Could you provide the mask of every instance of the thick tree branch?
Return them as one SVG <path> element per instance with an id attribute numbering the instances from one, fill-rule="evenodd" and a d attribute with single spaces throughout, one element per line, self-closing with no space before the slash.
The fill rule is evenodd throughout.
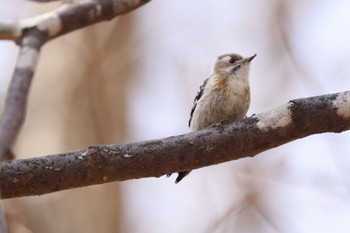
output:
<path id="1" fill-rule="evenodd" d="M 157 140 L 117 145 L 100 145 L 92 146 L 87 149 L 72 152 L 29 159 L 12 161 L 0 164 L 0 186 L 3 198 L 9 198 L 33 195 L 39 195 L 61 190 L 102 183 L 147 177 L 159 177 L 165 174 L 173 173 L 178 171 L 189 170 L 255 155 L 261 152 L 309 135 L 327 132 L 340 132 L 350 129 L 350 91 L 341 93 L 327 95 L 294 100 L 271 111 L 252 116 L 234 124 L 220 125 L 196 132 Z"/>
<path id="2" fill-rule="evenodd" d="M 115 17 L 129 12 L 141 6 L 151 0 L 85 0 L 76 2 L 67 2 L 55 11 L 51 12 L 31 18 L 14 22 L 0 22 L 0 39 L 13 40 L 20 45 L 20 50 L 14 73 L 11 80 L 6 99 L 4 112 L 0 120 L 0 162 L 6 156 L 6 152 L 10 150 L 22 124 L 25 115 L 26 101 L 29 89 L 39 55 L 40 49 L 44 43 L 51 39 L 70 32 L 104 20 L 109 20 Z"/>

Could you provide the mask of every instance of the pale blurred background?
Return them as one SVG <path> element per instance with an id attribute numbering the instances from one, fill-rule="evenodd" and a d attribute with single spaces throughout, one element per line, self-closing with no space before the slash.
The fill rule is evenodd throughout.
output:
<path id="1" fill-rule="evenodd" d="M 252 103 L 248 115 L 265 111 L 285 103 L 291 99 L 350 90 L 350 1 L 344 0 L 255 0 L 247 1 L 229 0 L 209 1 L 191 0 L 154 0 L 143 7 L 123 17 L 74 32 L 53 41 L 44 46 L 30 92 L 27 117 L 14 150 L 19 158 L 33 157 L 79 149 L 94 144 L 124 143 L 158 138 L 185 133 L 193 99 L 203 81 L 208 75 L 217 56 L 229 52 L 236 52 L 245 56 L 258 55 L 252 63 L 251 74 Z M 20 233 L 35 232 L 73 233 L 114 232 L 138 233 L 217 232 L 286 232 L 291 233 L 302 232 L 349 232 L 350 226 L 350 143 L 350 132 L 338 134 L 326 134 L 313 136 L 270 150 L 255 157 L 204 168 L 194 171 L 179 184 L 174 184 L 175 176 L 117 182 L 34 197 L 4 200 L 10 232 Z M 22 19 L 55 9 L 60 3 L 38 4 L 21 0 L 1 0 L 0 19 Z M 0 41 L 0 111 L 2 107 L 7 86 L 13 70 L 18 49 L 12 42 Z"/>

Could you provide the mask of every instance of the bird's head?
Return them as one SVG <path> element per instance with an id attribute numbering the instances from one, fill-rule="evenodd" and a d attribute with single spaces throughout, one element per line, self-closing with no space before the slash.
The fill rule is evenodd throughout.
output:
<path id="1" fill-rule="evenodd" d="M 248 78 L 249 68 L 250 62 L 255 58 L 256 54 L 250 57 L 245 58 L 238 54 L 237 54 L 231 53 L 233 54 L 227 54 L 219 56 L 214 66 L 214 73 L 219 75 L 225 78 L 231 77 L 236 78 L 240 77 L 244 77 Z"/>

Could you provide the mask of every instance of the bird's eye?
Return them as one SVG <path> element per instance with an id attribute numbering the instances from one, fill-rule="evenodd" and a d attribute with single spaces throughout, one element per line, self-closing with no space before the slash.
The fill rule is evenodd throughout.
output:
<path id="1" fill-rule="evenodd" d="M 234 64 L 236 61 L 236 59 L 232 58 L 228 61 L 232 64 Z"/>

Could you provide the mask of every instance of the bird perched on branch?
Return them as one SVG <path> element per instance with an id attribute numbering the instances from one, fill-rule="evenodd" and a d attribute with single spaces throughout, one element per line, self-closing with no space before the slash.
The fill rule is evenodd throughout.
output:
<path id="1" fill-rule="evenodd" d="M 242 120 L 246 116 L 250 103 L 249 70 L 250 62 L 255 58 L 256 54 L 250 57 L 245 58 L 237 54 L 226 54 L 218 57 L 213 68 L 212 74 L 204 82 L 196 96 L 193 105 L 190 116 L 189 124 L 189 128 L 191 132 L 200 130 L 223 121 L 233 122 Z M 191 171 L 180 171 L 176 179 L 175 183 L 179 182 Z"/>

